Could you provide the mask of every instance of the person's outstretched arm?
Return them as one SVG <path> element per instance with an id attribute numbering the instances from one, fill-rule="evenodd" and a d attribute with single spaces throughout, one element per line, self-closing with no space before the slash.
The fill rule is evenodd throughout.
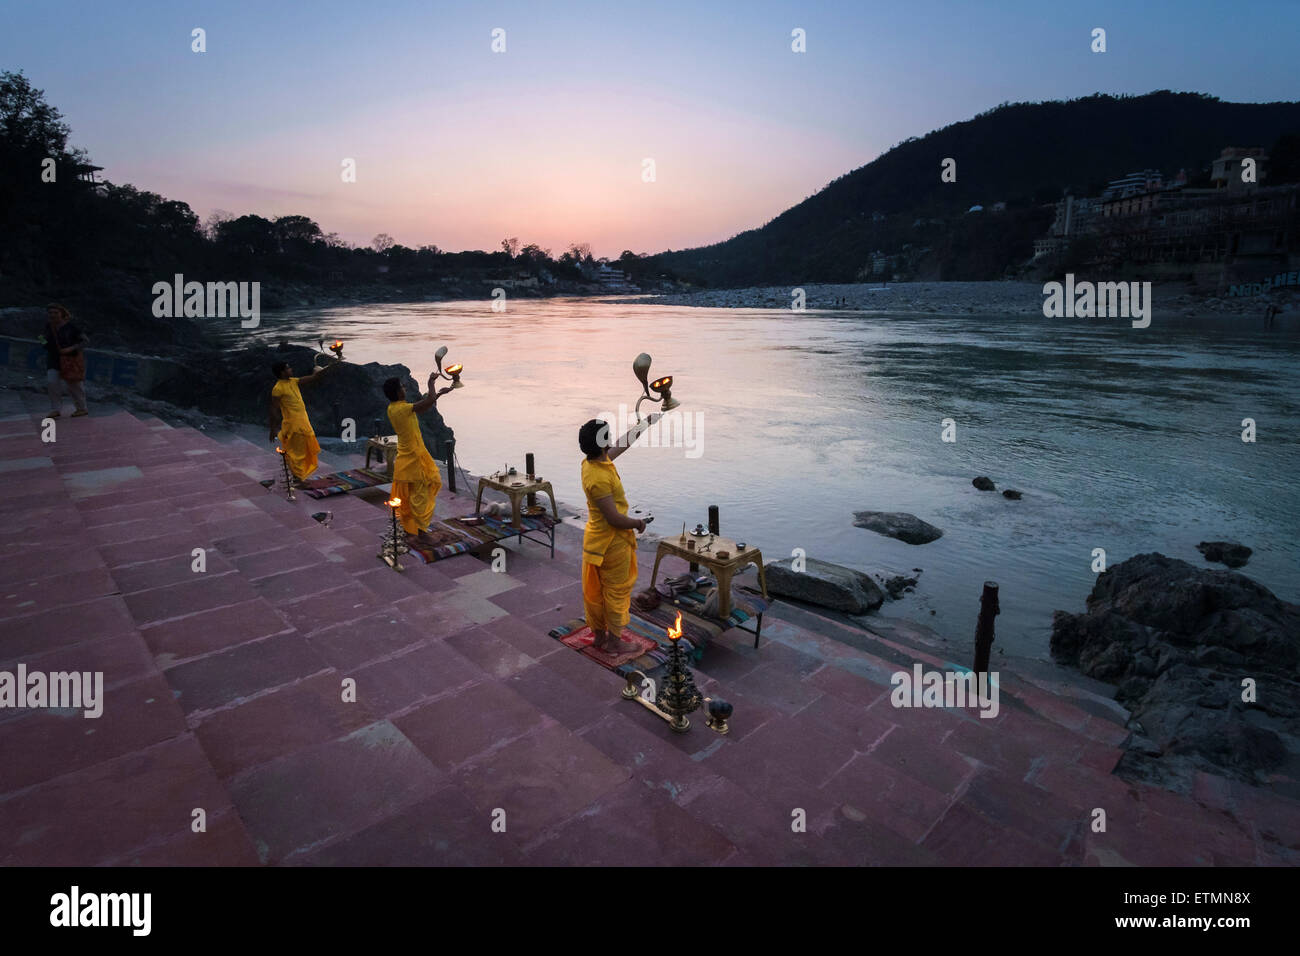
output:
<path id="1" fill-rule="evenodd" d="M 615 446 L 608 449 L 609 458 L 613 460 L 626 451 L 640 436 L 644 432 L 662 417 L 662 413 L 652 413 L 643 421 L 631 427 L 626 434 L 619 439 Z"/>
<path id="2" fill-rule="evenodd" d="M 438 398 L 452 390 L 452 385 L 439 390 L 435 390 L 436 374 L 431 373 L 427 385 L 427 392 L 425 396 L 413 404 L 413 411 L 418 415 L 435 406 Z"/>

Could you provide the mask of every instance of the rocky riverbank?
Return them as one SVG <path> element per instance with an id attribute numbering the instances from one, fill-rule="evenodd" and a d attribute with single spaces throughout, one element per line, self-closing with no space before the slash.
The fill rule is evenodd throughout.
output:
<path id="1" fill-rule="evenodd" d="M 165 319 L 167 335 L 154 335 L 156 323 L 165 321 L 135 316 L 127 320 L 102 313 L 98 322 L 95 315 L 73 317 L 90 336 L 90 350 L 127 351 L 166 359 L 182 371 L 143 392 L 130 392 L 93 380 L 88 384 L 91 401 L 102 395 L 142 411 L 163 411 L 196 426 L 210 422 L 240 423 L 267 426 L 273 363 L 286 360 L 298 377 L 310 374 L 319 352 L 310 346 L 284 343 L 273 346 L 255 344 L 236 347 L 217 342 L 190 319 Z M 351 420 L 355 437 L 363 439 L 376 432 L 390 433 L 382 384 L 389 377 L 401 378 L 411 401 L 424 393 L 405 365 L 357 364 L 344 362 L 301 391 L 319 438 L 340 437 L 346 420 Z M 0 333 L 33 340 L 40 333 L 45 318 L 41 308 L 11 309 L 0 311 Z M 420 418 L 428 450 L 436 457 L 445 459 L 446 444 L 454 435 L 435 407 Z M 10 385 L 27 384 L 43 391 L 43 364 L 38 375 L 12 372 L 5 378 Z"/>
<path id="2" fill-rule="evenodd" d="M 1055 613 L 1050 649 L 1059 662 L 1076 667 L 1090 677 L 1117 685 L 1116 699 L 1131 711 L 1133 734 L 1119 772 L 1184 790 L 1199 770 L 1269 787 L 1294 798 L 1300 794 L 1300 608 L 1280 600 L 1266 588 L 1238 572 L 1202 569 L 1155 552 L 1133 557 L 1098 575 L 1084 614 Z"/>

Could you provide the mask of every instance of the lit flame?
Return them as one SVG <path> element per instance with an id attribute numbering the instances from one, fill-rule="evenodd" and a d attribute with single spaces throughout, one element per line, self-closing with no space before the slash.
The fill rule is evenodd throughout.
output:
<path id="1" fill-rule="evenodd" d="M 277 446 L 277 453 L 284 455 L 284 450 L 281 446 Z"/>
<path id="2" fill-rule="evenodd" d="M 387 506 L 394 508 L 398 507 L 401 503 L 401 499 L 397 497 L 393 497 L 386 502 Z"/>
<path id="3" fill-rule="evenodd" d="M 674 625 L 667 630 L 667 635 L 669 639 L 675 641 L 681 638 L 682 634 L 681 622 L 682 618 L 682 614 L 679 610 L 676 614 L 676 619 Z"/>
<path id="4" fill-rule="evenodd" d="M 457 375 L 463 371 L 463 364 L 457 363 L 446 368 L 445 370 L 448 374 Z"/>

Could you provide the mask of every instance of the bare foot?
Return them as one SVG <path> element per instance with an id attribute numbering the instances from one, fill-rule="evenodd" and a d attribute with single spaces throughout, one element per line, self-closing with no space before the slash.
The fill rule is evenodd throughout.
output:
<path id="1" fill-rule="evenodd" d="M 610 634 L 604 642 L 598 645 L 598 648 L 605 653 L 613 655 L 619 655 L 633 652 L 638 649 L 638 645 L 632 642 L 626 641 L 617 636 Z"/>

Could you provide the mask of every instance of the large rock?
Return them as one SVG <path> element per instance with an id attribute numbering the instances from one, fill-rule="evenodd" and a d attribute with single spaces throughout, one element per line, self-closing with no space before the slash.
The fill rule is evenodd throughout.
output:
<path id="1" fill-rule="evenodd" d="M 1084 614 L 1055 613 L 1051 641 L 1053 656 L 1092 677 L 1119 685 L 1115 697 L 1129 709 L 1160 757 L 1131 751 L 1120 765 L 1132 774 L 1161 782 L 1199 769 L 1255 783 L 1289 780 L 1288 787 L 1300 787 L 1287 753 L 1300 752 L 1300 607 L 1282 601 L 1257 582 L 1234 572 L 1202 569 L 1154 552 L 1136 556 L 1098 575 Z M 1253 681 L 1253 700 L 1246 690 L 1245 679 Z"/>
<path id="2" fill-rule="evenodd" d="M 1198 543 L 1197 548 L 1208 562 L 1221 563 L 1233 569 L 1245 566 L 1253 552 L 1250 548 L 1235 542 L 1219 541 Z"/>
<path id="3" fill-rule="evenodd" d="M 884 602 L 884 594 L 872 578 L 864 573 L 827 562 L 809 558 L 803 560 L 805 567 L 803 571 L 794 571 L 792 558 L 767 563 L 764 567 L 767 589 L 771 593 L 850 614 L 864 614 L 879 607 Z"/>
<path id="4" fill-rule="evenodd" d="M 257 424 L 266 424 L 274 379 L 270 370 L 273 362 L 288 361 L 296 377 L 310 374 L 317 351 L 307 346 L 254 346 L 211 354 L 206 366 L 162 383 L 149 397 L 184 407 L 194 407 L 207 414 L 224 416 Z M 340 437 L 342 419 L 352 419 L 355 424 L 356 449 L 364 449 L 364 442 L 374 431 L 374 421 L 378 421 L 381 435 L 392 431 L 386 415 L 388 401 L 382 391 L 382 383 L 391 376 L 402 379 L 409 401 L 416 401 L 422 393 L 405 365 L 356 364 L 345 362 L 327 371 L 320 379 L 302 388 L 302 395 L 315 431 L 321 437 Z M 453 436 L 436 407 L 421 415 L 421 429 L 432 456 L 445 460 L 445 443 Z M 451 393 L 439 401 L 454 401 L 459 393 Z"/>
<path id="5" fill-rule="evenodd" d="M 942 537 L 942 530 L 908 513 L 867 511 L 859 511 L 854 514 L 854 525 L 915 545 L 927 543 Z"/>
<path id="6" fill-rule="evenodd" d="M 992 480 L 986 476 L 978 476 L 972 480 L 972 484 L 976 489 L 986 491 L 996 490 L 996 486 Z"/>

